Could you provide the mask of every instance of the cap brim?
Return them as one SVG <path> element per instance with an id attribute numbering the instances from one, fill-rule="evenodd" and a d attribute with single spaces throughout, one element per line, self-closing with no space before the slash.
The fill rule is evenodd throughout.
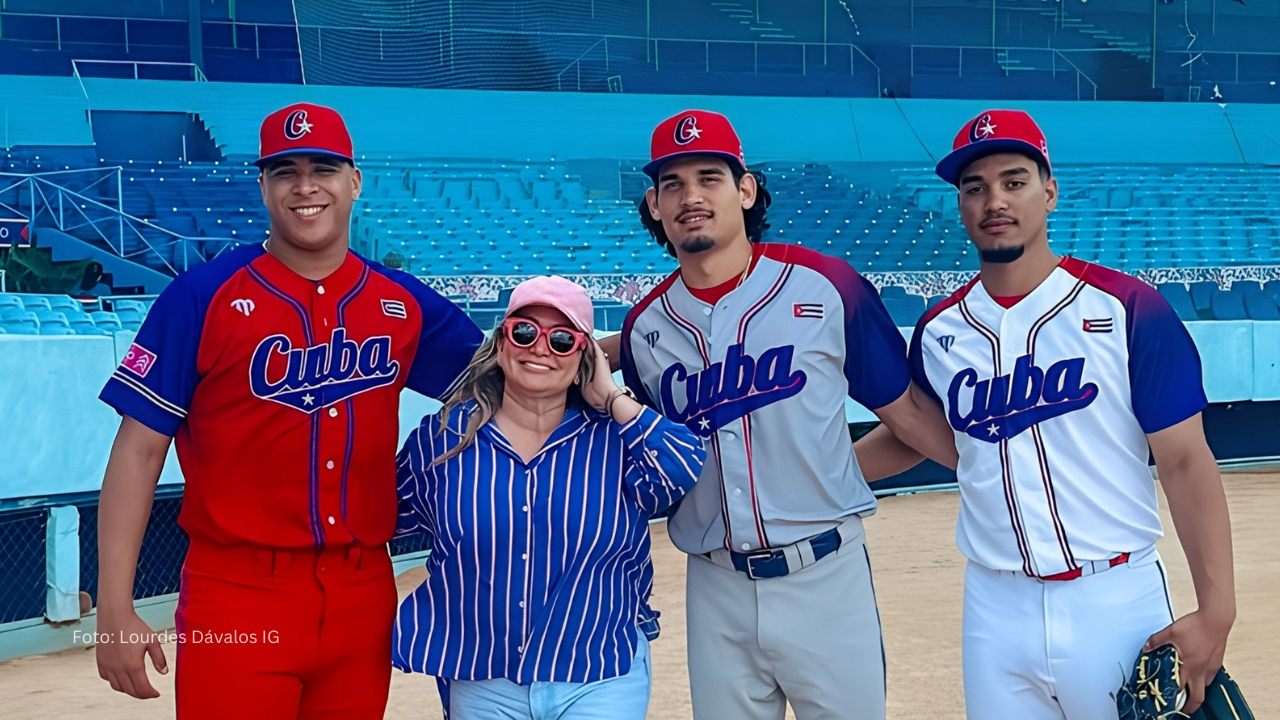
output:
<path id="1" fill-rule="evenodd" d="M 942 159 L 936 166 L 936 174 L 945 181 L 955 186 L 959 186 L 960 176 L 966 167 L 985 156 L 1007 152 L 1012 152 L 1028 156 L 1049 168 L 1048 160 L 1038 147 L 1021 140 L 1005 138 L 988 140 L 972 143 L 955 150 Z"/>
<path id="2" fill-rule="evenodd" d="M 662 165 L 675 159 L 700 155 L 717 157 L 723 159 L 732 166 L 736 166 L 746 173 L 746 169 L 739 157 L 730 153 L 702 150 L 691 150 L 672 153 L 651 161 L 643 167 L 643 172 L 655 181 Z"/>
<path id="3" fill-rule="evenodd" d="M 260 168 L 272 161 L 286 157 L 298 155 L 319 155 L 337 158 L 354 164 L 353 158 L 327 149 L 317 148 L 303 148 L 292 148 L 269 155 L 261 157 L 253 162 Z"/>

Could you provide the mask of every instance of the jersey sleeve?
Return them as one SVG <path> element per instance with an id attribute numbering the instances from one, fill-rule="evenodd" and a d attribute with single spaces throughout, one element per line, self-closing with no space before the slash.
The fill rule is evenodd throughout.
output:
<path id="1" fill-rule="evenodd" d="M 407 378 L 408 387 L 426 396 L 442 400 L 447 397 L 453 385 L 470 362 L 483 339 L 483 333 L 465 312 L 412 275 L 396 271 L 392 277 L 412 294 L 422 313 L 422 328 L 414 361 Z"/>
<path id="2" fill-rule="evenodd" d="M 636 393 L 637 400 L 642 404 L 652 407 L 657 407 L 643 383 L 636 364 L 632 348 L 631 337 L 633 331 L 634 311 L 628 314 L 620 334 L 619 366 L 623 376 L 624 384 Z"/>
<path id="3" fill-rule="evenodd" d="M 898 399 L 907 390 L 909 383 L 905 343 L 873 285 L 842 260 L 814 253 L 812 257 L 817 269 L 834 285 L 842 300 L 845 331 L 845 360 L 844 369 L 850 397 L 872 411 Z"/>
<path id="4" fill-rule="evenodd" d="M 122 361 L 109 378 L 99 397 L 119 413 L 131 417 L 155 431 L 172 437 L 186 417 L 198 381 L 197 358 L 206 307 L 187 278 L 179 277 L 170 283 L 153 304 Z"/>
<path id="5" fill-rule="evenodd" d="M 922 339 L 929 316 L 927 315 L 919 320 L 915 328 L 908 349 L 908 356 L 907 361 L 911 379 L 918 388 L 942 407 L 943 403 L 935 391 L 925 371 L 922 344 Z"/>
<path id="6" fill-rule="evenodd" d="M 428 416 L 409 434 L 397 456 L 397 491 L 398 503 L 397 524 L 395 533 L 397 537 L 421 531 L 431 532 L 424 498 L 429 490 L 428 486 L 430 469 L 435 459 L 436 439 L 434 429 L 439 416 Z"/>
<path id="7" fill-rule="evenodd" d="M 1195 415 L 1208 404 L 1203 388 L 1201 360 L 1190 334 L 1167 301 L 1154 290 L 1144 285 L 1133 293 L 1127 305 L 1129 368 L 1132 404 L 1136 418 L 1145 433 L 1149 434 L 1165 429 Z"/>

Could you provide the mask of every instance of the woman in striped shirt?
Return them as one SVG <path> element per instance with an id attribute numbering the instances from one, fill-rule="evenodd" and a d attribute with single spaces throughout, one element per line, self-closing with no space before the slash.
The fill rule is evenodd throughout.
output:
<path id="1" fill-rule="evenodd" d="M 592 338 L 593 310 L 585 289 L 561 277 L 536 277 L 513 290 L 502 325 L 478 351 L 441 412 L 424 418 L 398 455 L 401 532 L 424 530 L 432 537 L 427 579 L 400 605 L 393 638 L 393 662 L 398 668 L 446 680 L 451 714 L 454 718 L 641 719 L 646 714 L 649 691 L 648 639 L 639 626 L 654 618 L 646 603 L 653 583 L 647 521 L 680 499 L 693 486 L 706 457 L 701 441 L 690 431 L 638 403 L 612 380 L 606 357 Z"/>

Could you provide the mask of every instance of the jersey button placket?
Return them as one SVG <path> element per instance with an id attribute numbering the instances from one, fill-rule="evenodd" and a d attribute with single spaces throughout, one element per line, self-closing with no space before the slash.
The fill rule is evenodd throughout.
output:
<path id="1" fill-rule="evenodd" d="M 325 388 L 318 388 L 316 392 L 320 408 L 316 410 L 312 421 L 318 424 L 318 446 L 316 450 L 320 465 L 319 472 L 320 480 L 312 501 L 327 536 L 331 528 L 336 528 L 338 518 L 342 516 L 342 472 L 349 460 L 345 455 L 347 429 L 345 423 L 341 422 L 338 406 L 329 404 L 332 396 Z M 336 316 L 336 295 L 328 294 L 324 283 L 316 283 L 310 305 L 313 333 L 312 342 L 317 345 L 330 343 L 333 323 L 331 319 Z M 341 541 L 341 532 L 337 538 L 330 538 L 328 542 Z"/>
<path id="2" fill-rule="evenodd" d="M 515 610 L 520 616 L 520 641 L 516 652 L 521 656 L 519 661 L 522 671 L 529 644 L 529 627 L 528 602 L 531 592 L 530 584 L 533 570 L 529 561 L 529 550 L 533 545 L 531 511 L 536 482 L 536 474 L 534 466 L 523 467 L 525 478 L 522 502 L 517 522 L 523 524 L 524 530 L 521 552 L 523 579 L 521 586 L 522 594 Z"/>

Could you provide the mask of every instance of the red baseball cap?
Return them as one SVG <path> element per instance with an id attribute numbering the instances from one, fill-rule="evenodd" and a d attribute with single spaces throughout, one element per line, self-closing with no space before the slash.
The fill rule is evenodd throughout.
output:
<path id="1" fill-rule="evenodd" d="M 332 156 L 354 163 L 352 140 L 341 115 L 335 109 L 308 103 L 296 103 L 270 113 L 264 120 L 260 129 L 260 157 L 254 163 L 260 167 L 277 158 L 299 154 Z"/>
<path id="2" fill-rule="evenodd" d="M 727 117 L 721 114 L 710 111 L 691 109 L 670 117 L 660 123 L 653 132 L 651 139 L 651 160 L 642 170 L 655 181 L 662 164 L 669 160 L 684 156 L 703 154 L 718 156 L 745 172 L 746 168 L 741 141 Z"/>
<path id="3" fill-rule="evenodd" d="M 1018 110 L 991 109 L 981 113 L 961 128 L 954 139 L 952 152 L 942 159 L 936 167 L 936 174 L 949 183 L 958 187 L 962 172 L 968 165 L 985 156 L 998 153 L 1011 152 L 1027 155 L 1050 168 L 1047 144 L 1044 134 L 1028 113 Z"/>

